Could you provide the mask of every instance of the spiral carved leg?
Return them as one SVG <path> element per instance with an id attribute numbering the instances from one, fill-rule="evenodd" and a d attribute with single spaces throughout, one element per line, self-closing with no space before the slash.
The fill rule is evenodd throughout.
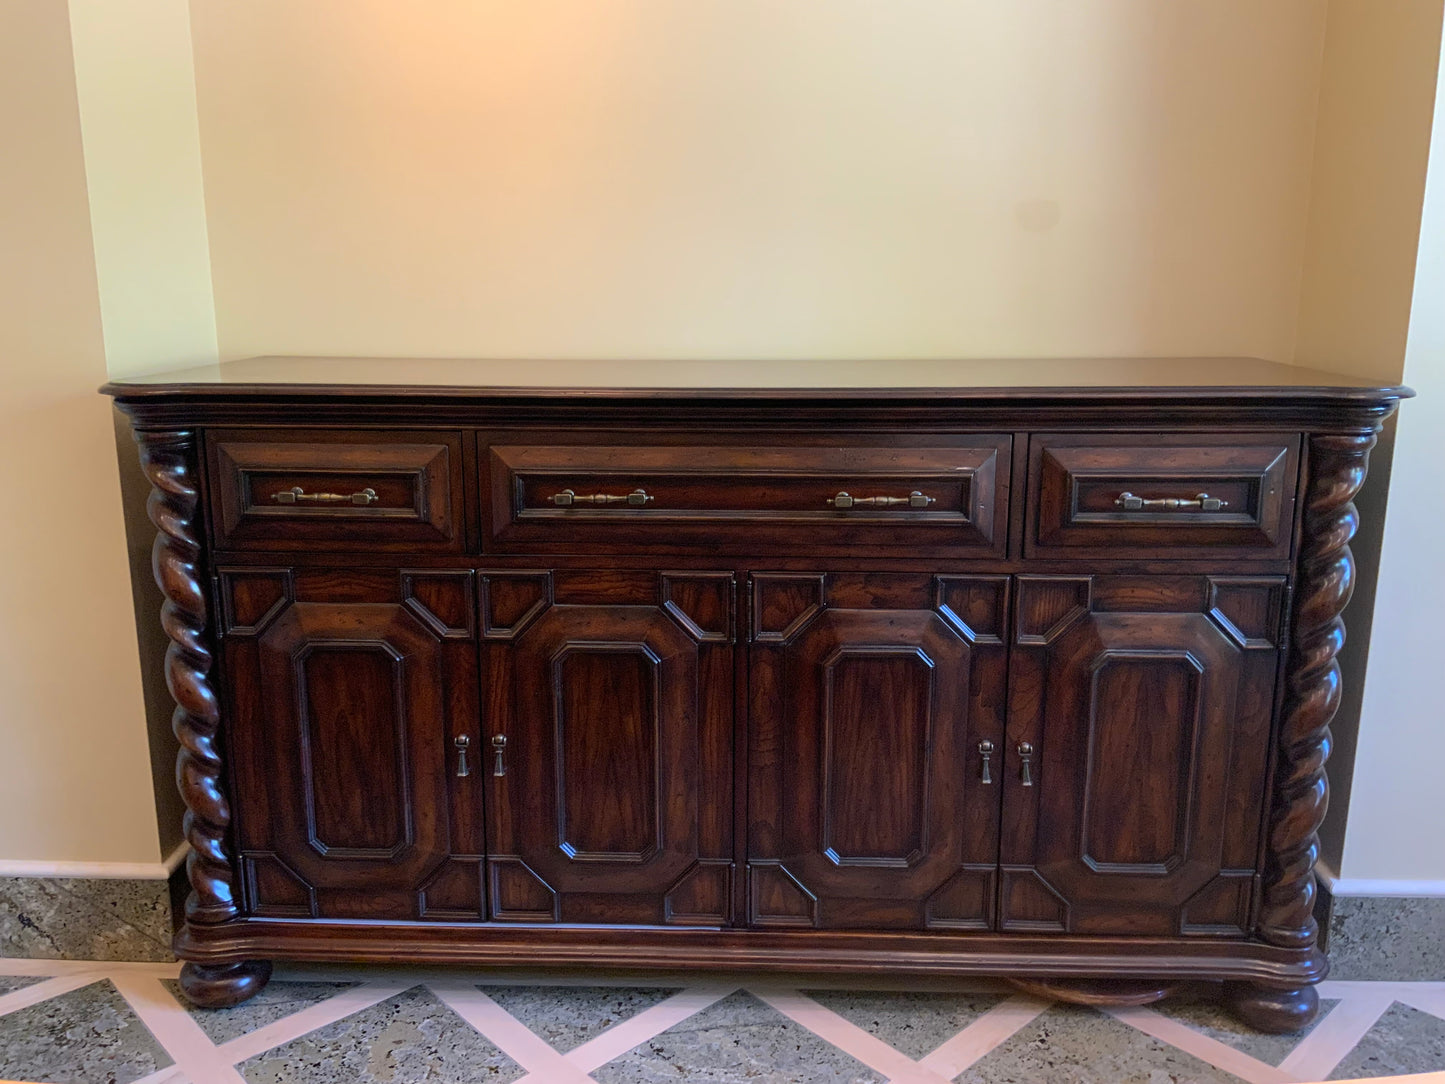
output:
<path id="1" fill-rule="evenodd" d="M 1344 626 L 1340 616 L 1353 591 L 1354 563 L 1348 544 L 1357 529 L 1358 515 L 1352 500 L 1365 480 L 1369 452 L 1377 438 L 1373 431 L 1313 435 L 1309 444 L 1309 465 L 1287 680 L 1287 696 L 1281 725 L 1258 933 L 1267 943 L 1291 949 L 1308 949 L 1316 943 L 1318 930 L 1312 913 L 1315 896 L 1314 866 L 1318 856 L 1318 831 L 1326 811 L 1328 788 L 1324 767 L 1333 745 L 1329 727 L 1340 700 L 1340 672 L 1336 657 L 1344 643 Z"/>
<path id="2" fill-rule="evenodd" d="M 207 608 L 197 515 L 199 496 L 195 477 L 196 439 L 192 431 L 136 431 L 142 467 L 153 488 L 147 503 L 148 514 L 158 531 L 153 550 L 154 576 L 165 598 L 160 622 L 171 641 L 165 659 L 167 684 L 177 704 L 172 722 L 180 746 L 176 769 L 177 784 L 187 808 L 183 828 L 191 848 L 187 872 L 193 890 L 186 903 L 186 920 L 202 924 L 222 922 L 237 915 L 232 886 L 233 871 L 224 845 L 231 814 L 221 786 L 222 766 L 216 740 L 220 719 L 216 696 L 208 677 L 213 658 L 207 641 Z"/>
<path id="3" fill-rule="evenodd" d="M 269 960 L 249 960 L 234 964 L 214 966 L 185 962 L 180 970 L 179 982 L 182 991 L 191 1002 L 201 1008 L 214 1009 L 232 1007 L 251 998 L 263 989 L 271 977 L 272 965 Z"/>
<path id="4" fill-rule="evenodd" d="M 1316 989 L 1310 985 L 1284 989 L 1273 988 L 1250 982 L 1225 983 L 1224 996 L 1232 1011 L 1242 1022 L 1260 1031 L 1279 1034 L 1299 1031 L 1310 1025 L 1317 1015 L 1319 1004 Z"/>

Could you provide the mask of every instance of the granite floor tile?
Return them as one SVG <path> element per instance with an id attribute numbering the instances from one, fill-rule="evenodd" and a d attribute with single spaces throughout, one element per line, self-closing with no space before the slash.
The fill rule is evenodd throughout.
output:
<path id="1" fill-rule="evenodd" d="M 425 989 L 417 987 L 243 1062 L 237 1069 L 250 1084 L 421 1084 L 428 1082 L 471 1084 L 482 1081 L 502 1084 L 523 1075 L 523 1069 Z"/>
<path id="2" fill-rule="evenodd" d="M 496 987 L 482 985 L 481 990 L 558 1051 L 566 1052 L 595 1037 L 615 1024 L 665 1000 L 677 992 L 675 988 L 514 986 Z"/>
<path id="3" fill-rule="evenodd" d="M 853 992 L 830 990 L 804 990 L 805 995 L 915 1060 L 919 1060 L 1004 1000 L 1005 995 L 957 995 L 901 992 Z"/>
<path id="4" fill-rule="evenodd" d="M 1236 1084 L 1237 1078 L 1106 1015 L 1085 1007 L 1055 1005 L 955 1078 L 964 1084 L 1198 1084 Z"/>
<path id="5" fill-rule="evenodd" d="M 1295 1034 L 1275 1035 L 1258 1032 L 1238 1020 L 1219 999 L 1217 992 L 1200 992 L 1171 997 L 1151 1007 L 1160 1013 L 1267 1064 L 1277 1066 L 1322 1022 L 1338 1002 L 1321 998 L 1319 1014 L 1309 1028 Z"/>
<path id="6" fill-rule="evenodd" d="M 0 1017 L 0 1080 L 62 1081 L 66 1084 L 128 1084 L 174 1063 L 108 980 L 103 980 L 74 991 Z"/>
<path id="7" fill-rule="evenodd" d="M 681 1081 L 691 1084 L 871 1084 L 885 1079 L 748 993 L 740 990 L 591 1073 L 599 1084 L 670 1084 Z"/>
<path id="8" fill-rule="evenodd" d="M 11 957 L 79 960 L 160 962 L 171 960 L 169 918 L 160 919 L 158 909 L 168 909 L 168 888 L 164 882 L 144 882 L 154 887 L 154 898 L 134 882 L 0 877 L 0 956 Z"/>
<path id="9" fill-rule="evenodd" d="M 1445 1020 L 1396 1002 L 1336 1068 L 1329 1079 L 1344 1079 L 1398 1075 L 1445 1070 Z"/>
<path id="10" fill-rule="evenodd" d="M 201 1009 L 190 1004 L 181 992 L 178 981 L 165 979 L 164 984 L 181 1005 L 188 1011 L 212 1041 L 219 1044 L 256 1030 L 336 995 L 359 984 L 354 982 L 296 982 L 273 980 L 257 995 L 241 1005 L 224 1009 Z"/>
<path id="11" fill-rule="evenodd" d="M 421 985 L 247 1060 L 236 1068 L 249 1084 L 505 1084 L 525 1075 L 524 1069 Z M 738 991 L 591 1072 L 598 1084 L 874 1084 L 884 1077 L 745 991 Z M 955 1078 L 969 1084 L 1233 1084 L 1237 1078 L 1099 1011 L 1056 1004 Z M 173 1072 L 171 1058 L 108 980 L 97 980 L 80 989 L 0 1016 L 0 1079 L 75 1084 L 132 1084 L 157 1072 Z M 533 1032 L 562 1052 L 574 1048 L 674 995 L 677 986 L 501 984 L 500 985 L 476 984 Z M 916 1061 L 1005 1000 L 1006 993 L 867 992 L 808 989 L 806 995 Z M 1331 1079 L 1366 1078 L 1445 1070 L 1445 1020 L 1397 1001 L 1331 1073 Z M 360 978 L 339 970 L 278 978 L 249 1003 L 230 1010 L 186 1009 L 214 1043 L 225 1043 L 356 987 Z M 1163 1015 L 1265 1063 L 1279 1065 L 1306 1037 L 1255 1034 L 1229 1016 L 1213 988 L 1203 987 L 1154 1007 Z M 1343 987 L 1340 1001 L 1324 1001 L 1318 1027 L 1354 997 L 1378 997 L 1368 986 Z M 0 976 L 0 996 L 46 980 L 40 976 Z M 1422 999 L 1445 992 L 1444 984 L 1420 989 Z M 187 1084 L 177 1075 L 165 1084 Z"/>

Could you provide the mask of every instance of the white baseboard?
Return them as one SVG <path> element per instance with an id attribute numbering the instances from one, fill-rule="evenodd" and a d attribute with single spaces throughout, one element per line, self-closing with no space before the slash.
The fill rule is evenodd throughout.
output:
<path id="1" fill-rule="evenodd" d="M 0 860 L 0 877 L 60 878 L 148 880 L 167 880 L 184 860 L 190 849 L 184 840 L 174 848 L 163 861 L 152 863 L 119 862 Z"/>
<path id="2" fill-rule="evenodd" d="M 1411 880 L 1342 878 L 1326 863 L 1318 862 L 1316 868 L 1319 879 L 1334 897 L 1445 898 L 1445 880 Z"/>

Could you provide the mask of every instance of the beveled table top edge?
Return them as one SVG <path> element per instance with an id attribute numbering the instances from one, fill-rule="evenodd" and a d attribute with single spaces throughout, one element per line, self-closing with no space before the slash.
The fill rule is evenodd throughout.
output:
<path id="1" fill-rule="evenodd" d="M 426 359 L 261 357 L 108 381 L 100 391 L 124 402 L 163 398 L 213 402 L 246 399 L 415 399 L 537 401 L 593 399 L 645 402 L 767 401 L 1016 402 L 1023 399 L 1083 402 L 1105 400 L 1213 400 L 1308 399 L 1384 405 L 1414 395 L 1407 387 L 1252 358 L 1162 358 L 1014 360 L 788 361 L 771 362 L 655 361 L 613 362 Z"/>

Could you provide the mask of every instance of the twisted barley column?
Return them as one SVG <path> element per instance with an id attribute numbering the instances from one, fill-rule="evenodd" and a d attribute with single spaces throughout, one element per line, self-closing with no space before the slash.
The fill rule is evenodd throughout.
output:
<path id="1" fill-rule="evenodd" d="M 1258 933 L 1266 942 L 1286 948 L 1308 948 L 1315 943 L 1318 932 L 1313 910 L 1316 891 L 1314 869 L 1318 854 L 1318 831 L 1327 808 L 1328 786 L 1324 770 L 1332 745 L 1329 725 L 1339 705 L 1341 681 L 1336 657 L 1344 642 L 1345 629 L 1340 615 L 1351 597 L 1355 564 L 1348 544 L 1359 526 L 1353 499 L 1365 479 L 1369 453 L 1376 441 L 1375 430 L 1350 433 L 1316 434 L 1309 440 L 1309 467 L 1287 677 L 1287 695 L 1281 727 Z"/>
<path id="2" fill-rule="evenodd" d="M 199 498 L 195 477 L 196 439 L 193 431 L 135 431 L 142 467 L 153 488 L 147 502 L 148 515 L 158 532 L 153 549 L 153 571 L 165 599 L 160 620 L 170 641 L 165 660 L 167 685 L 177 704 L 171 723 L 180 745 L 176 767 L 177 784 L 187 809 L 182 828 L 191 848 L 187 870 L 192 889 L 186 904 L 187 921 L 206 924 L 224 921 L 237 915 L 232 886 L 233 872 L 225 851 L 225 836 L 231 817 L 221 786 L 221 761 L 216 748 L 219 714 L 215 693 L 208 678 L 213 656 L 206 642 L 207 608 L 196 514 Z"/>

